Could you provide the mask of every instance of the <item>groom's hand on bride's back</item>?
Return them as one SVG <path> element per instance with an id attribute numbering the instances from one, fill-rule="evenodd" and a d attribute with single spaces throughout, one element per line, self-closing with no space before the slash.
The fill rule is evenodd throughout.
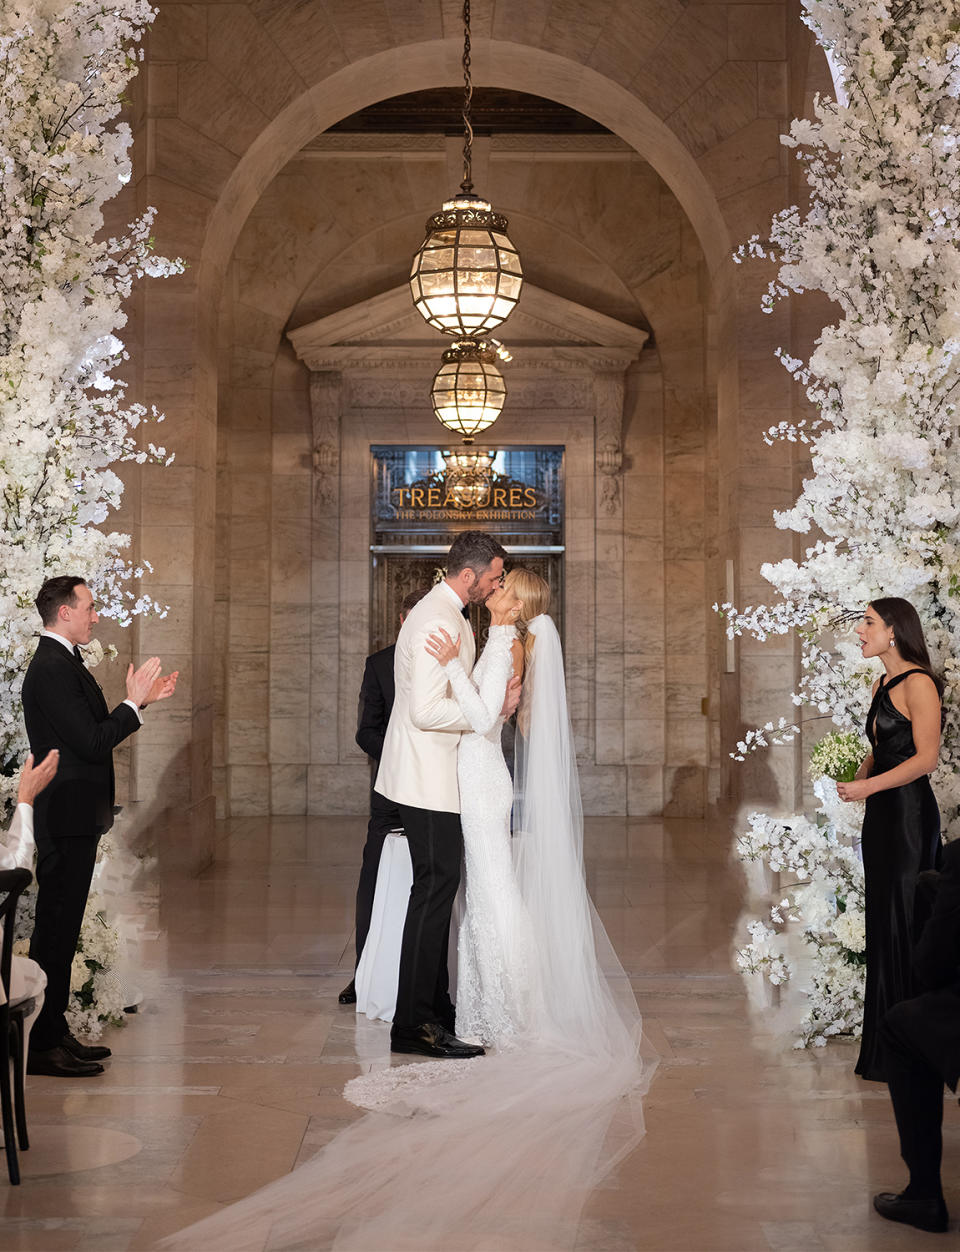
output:
<path id="1" fill-rule="evenodd" d="M 507 685 L 503 706 L 501 712 L 501 716 L 506 719 L 511 717 L 516 710 L 519 703 L 522 687 L 520 677 L 512 676 Z"/>

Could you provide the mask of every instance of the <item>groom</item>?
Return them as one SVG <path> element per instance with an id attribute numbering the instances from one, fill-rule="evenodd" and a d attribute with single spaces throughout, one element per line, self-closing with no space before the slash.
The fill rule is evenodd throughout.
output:
<path id="1" fill-rule="evenodd" d="M 395 700 L 387 730 L 375 790 L 399 807 L 412 861 L 413 880 L 402 941 L 396 1010 L 391 1035 L 391 1051 L 447 1058 L 480 1056 L 484 1049 L 463 1042 L 454 1035 L 454 1010 L 448 992 L 447 951 L 451 910 L 459 885 L 462 844 L 456 753 L 461 733 L 470 729 L 451 691 L 443 668 L 424 650 L 427 637 L 441 628 L 461 640 L 460 660 L 469 674 L 475 661 L 475 645 L 470 624 L 461 616 L 464 605 L 485 602 L 502 580 L 505 551 L 493 538 L 477 530 L 458 534 L 448 553 L 446 578 L 416 605 L 404 620 L 395 648 Z M 510 717 L 519 700 L 519 683 L 512 683 L 506 694 L 503 715 Z"/>

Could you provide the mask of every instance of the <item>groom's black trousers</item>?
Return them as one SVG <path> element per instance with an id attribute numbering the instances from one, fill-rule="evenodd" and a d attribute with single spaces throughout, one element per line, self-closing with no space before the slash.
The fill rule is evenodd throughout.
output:
<path id="1" fill-rule="evenodd" d="M 413 1029 L 427 1023 L 440 1021 L 451 1012 L 447 963 L 450 917 L 459 884 L 463 843 L 459 814 L 399 805 L 413 868 L 413 880 L 402 940 L 397 998 L 394 1025 L 399 1030 Z"/>
<path id="2" fill-rule="evenodd" d="M 58 1046 L 68 1030 L 65 1014 L 69 1002 L 72 966 L 79 938 L 97 853 L 99 835 L 57 837 L 41 832 L 37 837 L 37 855 L 36 878 L 38 887 L 34 928 L 28 953 L 47 975 L 47 986 L 43 1006 L 30 1035 L 30 1050 L 45 1051 Z"/>

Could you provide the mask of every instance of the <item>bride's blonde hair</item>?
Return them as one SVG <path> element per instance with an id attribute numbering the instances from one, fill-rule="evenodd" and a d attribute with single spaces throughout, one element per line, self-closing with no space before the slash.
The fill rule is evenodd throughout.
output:
<path id="1" fill-rule="evenodd" d="M 548 583 L 536 573 L 524 567 L 514 567 L 506 576 L 504 585 L 522 602 L 522 609 L 516 621 L 517 630 L 524 647 L 524 672 L 528 667 L 532 656 L 535 640 L 535 636 L 529 632 L 529 624 L 535 617 L 548 612 L 551 599 L 551 591 Z"/>

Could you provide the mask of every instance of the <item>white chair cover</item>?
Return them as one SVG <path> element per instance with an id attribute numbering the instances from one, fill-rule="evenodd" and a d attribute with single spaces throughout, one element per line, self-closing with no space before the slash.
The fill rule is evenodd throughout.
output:
<path id="1" fill-rule="evenodd" d="M 411 861 L 406 839 L 402 831 L 392 831 L 385 837 L 379 865 L 369 931 L 355 975 L 356 1011 L 364 1014 L 370 1019 L 392 1022 L 395 1011 L 402 935 L 413 878 Z"/>

